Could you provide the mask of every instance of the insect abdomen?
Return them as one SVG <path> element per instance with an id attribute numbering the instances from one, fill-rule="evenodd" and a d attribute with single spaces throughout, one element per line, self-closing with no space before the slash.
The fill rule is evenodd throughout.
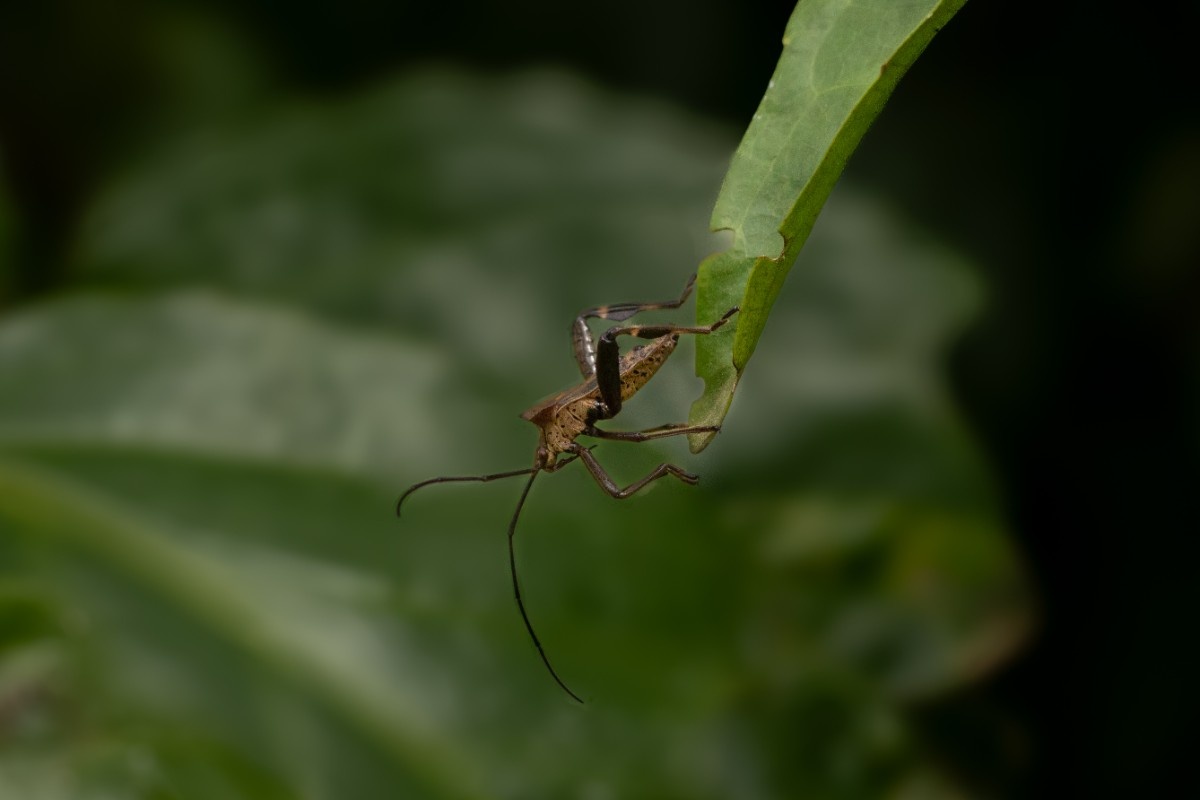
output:
<path id="1" fill-rule="evenodd" d="M 635 394 L 654 376 L 674 350 L 678 342 L 678 335 L 673 334 L 656 339 L 647 344 L 638 346 L 621 357 L 620 366 L 620 390 L 622 400 L 627 400 Z"/>

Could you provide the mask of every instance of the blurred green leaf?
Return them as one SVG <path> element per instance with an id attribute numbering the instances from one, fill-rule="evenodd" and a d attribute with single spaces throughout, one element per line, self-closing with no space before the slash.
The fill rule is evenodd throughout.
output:
<path id="1" fill-rule="evenodd" d="M 853 150 L 908 68 L 966 0 L 925 0 L 921 2 L 862 2 L 858 0 L 805 0 L 796 6 L 783 38 L 783 53 L 761 103 L 736 152 L 712 215 L 713 230 L 729 229 L 734 236 L 731 249 L 711 256 L 701 265 L 697 294 L 697 319 L 714 320 L 730 308 L 739 305 L 735 337 L 701 337 L 697 345 L 697 375 L 705 380 L 704 394 L 693 405 L 689 421 L 701 425 L 719 425 L 727 412 L 738 382 L 758 342 L 786 276 L 806 240 L 821 209 Z M 715 434 L 692 434 L 692 452 L 699 452 L 711 442 Z"/>
<path id="2" fill-rule="evenodd" d="M 166 796 L 301 797 L 875 797 L 950 783 L 909 720 L 908 706 L 983 676 L 1017 648 L 1030 619 L 1021 568 L 1006 539 L 988 473 L 942 390 L 940 356 L 978 304 L 969 267 L 862 196 L 840 192 L 815 230 L 777 335 L 763 339 L 755 388 L 696 467 L 702 487 L 664 484 L 621 504 L 608 501 L 578 468 L 539 479 L 521 521 L 517 552 L 531 616 L 559 671 L 589 702 L 575 708 L 543 673 L 511 602 L 503 532 L 519 487 L 503 484 L 432 487 L 413 497 L 399 522 L 391 510 L 400 488 L 427 476 L 518 469 L 531 459 L 535 431 L 516 416 L 524 405 L 576 378 L 565 330 L 577 309 L 600 302 L 672 296 L 708 240 L 701 224 L 726 152 L 720 132 L 661 106 L 614 97 L 572 80 L 542 74 L 491 82 L 438 72 L 416 75 L 348 102 L 263 109 L 255 120 L 168 144 L 115 180 L 97 200 L 75 254 L 78 291 L 0 319 L 0 565 L 1 666 L 15 664 L 4 697 L 27 697 L 21 715 L 0 721 L 15 756 L 0 758 L 0 787 L 39 785 L 45 796 Z M 690 393 L 686 364 L 678 358 L 621 415 L 630 428 L 677 419 Z M 685 459 L 681 441 L 656 448 L 601 443 L 596 455 L 621 479 L 632 480 L 660 461 Z"/>
<path id="3" fill-rule="evenodd" d="M 89 211 L 76 253 L 75 272 L 89 281 L 146 287 L 207 285 L 305 306 L 335 318 L 428 338 L 489 345 L 488 356 L 519 359 L 524 355 L 508 331 L 563 331 L 561 304 L 592 305 L 607 291 L 674 295 L 712 242 L 702 220 L 717 188 L 729 144 L 726 130 L 658 104 L 605 94 L 566 75 L 542 71 L 498 82 L 441 70 L 415 74 L 351 99 L 320 106 L 291 104 L 225 135 L 209 130 L 161 148 L 114 182 Z M 647 270 L 644 281 L 616 282 L 633 264 Z"/>
<path id="4" fill-rule="evenodd" d="M 306 610 L 303 595 L 291 586 L 296 581 L 316 582 L 316 577 L 286 562 L 280 563 L 276 582 L 270 583 L 271 573 L 261 568 L 243 575 L 247 551 L 204 553 L 194 540 L 187 548 L 153 522 L 140 520 L 118 506 L 25 463 L 0 463 L 0 484 L 4 489 L 0 511 L 20 535 L 66 539 L 70 554 L 88 559 L 102 573 L 111 571 L 116 579 L 164 605 L 176 606 L 184 617 L 257 660 L 285 685 L 296 685 L 362 730 L 434 796 L 483 796 L 472 784 L 467 762 L 457 760 L 437 728 L 435 715 L 398 691 L 369 640 L 347 626 L 336 643 L 329 638 L 339 623 L 333 603 Z M 328 626 L 309 626 L 311 612 L 326 615 Z"/>
<path id="5" fill-rule="evenodd" d="M 399 470 L 406 450 L 435 451 L 443 431 L 453 429 L 453 400 L 436 406 L 417 400 L 428 391 L 449 392 L 444 363 L 430 348 L 335 330 L 289 310 L 236 304 L 210 294 L 195 292 L 150 300 L 91 295 L 68 299 L 52 309 L 12 315 L 0 332 L 0 361 L 4 365 L 6 390 L 0 397 L 0 443 L 126 444 L 185 449 L 215 455 L 277 460 L 389 476 Z"/>

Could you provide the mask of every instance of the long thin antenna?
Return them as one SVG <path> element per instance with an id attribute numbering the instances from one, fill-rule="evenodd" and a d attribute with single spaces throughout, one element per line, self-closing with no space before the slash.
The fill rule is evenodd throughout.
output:
<path id="1" fill-rule="evenodd" d="M 531 623 L 523 602 L 517 575 L 514 546 L 514 536 L 519 515 L 540 469 L 534 468 L 518 502 L 508 529 L 508 549 L 511 574 L 515 598 L 523 621 L 532 640 L 545 666 L 558 685 L 573 699 L 581 705 L 585 702 L 571 690 L 559 676 L 551 664 Z"/>
<path id="2" fill-rule="evenodd" d="M 418 489 L 432 484 L 452 482 L 486 482 L 494 480 L 537 472 L 539 467 L 518 470 L 481 476 L 449 476 L 437 477 L 425 480 L 413 485 L 402 494 L 396 504 L 396 516 L 400 516 L 402 504 L 407 497 Z"/>

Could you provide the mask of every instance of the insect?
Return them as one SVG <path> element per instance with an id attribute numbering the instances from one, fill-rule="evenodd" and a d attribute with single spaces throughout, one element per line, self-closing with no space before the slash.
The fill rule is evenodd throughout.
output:
<path id="1" fill-rule="evenodd" d="M 614 418 L 627 400 L 639 391 L 656 373 L 674 351 L 681 334 L 708 335 L 720 329 L 739 309 L 735 307 L 707 326 L 684 326 L 668 324 L 612 326 L 595 340 L 588 324 L 589 318 L 623 322 L 641 311 L 680 308 L 690 295 L 696 276 L 691 276 L 678 300 L 652 303 L 625 303 L 593 307 L 582 312 L 572 324 L 572 348 L 584 381 L 532 406 L 520 415 L 539 428 L 540 434 L 533 465 L 529 468 L 485 475 L 436 477 L 414 484 L 401 495 L 396 507 L 397 517 L 405 500 L 418 489 L 432 484 L 469 481 L 483 482 L 529 474 L 507 529 L 509 565 L 515 599 L 525 626 L 547 670 L 559 686 L 575 701 L 583 702 L 558 675 L 545 652 L 526 611 L 518 581 L 513 541 L 520 513 L 539 472 L 555 472 L 574 460 L 580 460 L 600 487 L 615 499 L 625 499 L 659 478 L 669 475 L 694 486 L 700 477 L 672 464 L 662 463 L 644 477 L 621 489 L 592 454 L 592 449 L 575 441 L 581 436 L 627 442 L 637 442 L 692 433 L 716 432 L 720 426 L 673 423 L 642 431 L 615 431 L 599 428 L 596 423 Z M 623 335 L 649 341 L 620 355 L 617 339 Z"/>

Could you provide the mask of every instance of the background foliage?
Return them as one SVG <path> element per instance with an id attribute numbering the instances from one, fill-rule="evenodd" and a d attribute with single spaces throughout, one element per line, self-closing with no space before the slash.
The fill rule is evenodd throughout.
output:
<path id="1" fill-rule="evenodd" d="M 608 501 L 575 469 L 538 482 L 518 544 L 531 610 L 558 666 L 590 702 L 573 708 L 541 672 L 510 602 L 501 536 L 517 487 L 498 485 L 429 489 L 398 524 L 389 514 L 399 487 L 434 473 L 510 468 L 527 463 L 534 433 L 515 413 L 573 379 L 564 324 L 584 304 L 673 296 L 698 259 L 721 246 L 703 231 L 721 173 L 772 69 L 790 3 L 714 7 L 614 2 L 585 29 L 538 5 L 411 8 L 351 0 L 335 15 L 321 4 L 211 3 L 202 7 L 59 1 L 5 6 L 0 24 L 0 283 L 5 303 L 0 335 L 0 797 L 582 796 L 729 797 L 1075 793 L 1134 796 L 1185 771 L 1192 656 L 1183 648 L 1194 558 L 1195 390 L 1195 119 L 1169 39 L 1195 29 L 1194 10 L 1162 8 L 1153 34 L 1096 10 L 1043 9 L 1037 23 L 995 4 L 969 3 L 913 70 L 855 159 L 798 264 L 722 434 L 704 456 L 606 445 L 597 453 L 620 477 L 633 478 L 664 456 L 702 472 L 701 487 L 664 486 L 624 505 Z M 698 391 L 685 354 L 628 411 L 629 426 L 677 419 Z M 1009 518 L 1045 604 L 1034 648 L 1009 668 L 1032 615 Z M 1127 55 L 1118 71 L 1138 92 L 1097 79 L 1096 43 L 1116 38 Z M 506 71 L 549 59 L 601 77 L 608 89 L 554 70 Z M 977 429 L 1004 483 L 999 492 L 969 428 Z M 430 55 L 468 68 L 427 67 Z"/>
<path id="2" fill-rule="evenodd" d="M 591 697 L 595 709 L 568 709 L 533 659 L 506 592 L 502 533 L 513 488 L 439 489 L 415 499 L 401 525 L 388 512 L 397 488 L 434 472 L 491 471 L 528 462 L 532 437 L 513 412 L 571 376 L 562 321 L 608 286 L 669 295 L 705 243 L 704 216 L 729 138 L 668 109 L 607 96 L 577 81 L 546 74 L 483 82 L 455 73 L 425 72 L 335 104 L 274 109 L 244 128 L 181 138 L 114 180 L 86 217 L 73 263 L 77 292 L 9 316 L 0 332 L 6 536 L 14 619 L 35 604 L 46 621 L 11 657 L 33 661 L 10 691 L 56 698 L 32 703 L 47 724 L 8 765 L 37 793 L 94 791 L 93 738 L 104 739 L 104 778 L 132 791 L 202 793 L 193 780 L 256 797 L 264 782 L 286 796 L 488 796 L 777 796 L 801 786 L 828 796 L 864 796 L 945 777 L 922 754 L 903 707 L 976 676 L 1012 651 L 1027 624 L 1020 579 L 999 523 L 988 479 L 954 420 L 937 380 L 936 356 L 974 304 L 975 286 L 959 261 L 899 232 L 883 211 L 851 194 L 839 201 L 796 294 L 771 372 L 794 377 L 765 383 L 705 468 L 712 492 L 666 485 L 626 505 L 603 501 L 579 469 L 538 487 L 521 537 L 531 606 L 564 672 Z M 601 448 L 622 474 L 661 456 Z M 640 410 L 655 419 L 682 415 L 666 391 Z M 792 476 L 773 488 L 754 477 L 773 462 Z M 676 399 L 691 385 L 684 368 L 673 374 Z M 43 759 L 84 760 L 66 775 Z M 788 738 L 813 738 L 798 762 Z M 20 739 L 32 722 L 10 721 Z"/>

